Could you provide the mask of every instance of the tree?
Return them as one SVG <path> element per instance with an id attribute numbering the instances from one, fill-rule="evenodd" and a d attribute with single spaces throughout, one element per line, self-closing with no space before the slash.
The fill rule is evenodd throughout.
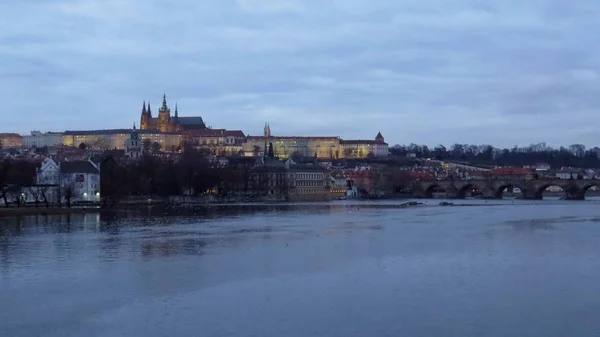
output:
<path id="1" fill-rule="evenodd" d="M 302 155 L 299 151 L 295 151 L 291 153 L 289 157 L 292 161 L 296 162 L 300 162 L 301 161 L 303 157 Z"/>
<path id="2" fill-rule="evenodd" d="M 31 195 L 34 199 L 35 206 L 36 208 L 38 207 L 42 197 L 41 190 L 37 185 L 31 185 L 33 186 L 28 186 L 29 195 Z"/>
<path id="3" fill-rule="evenodd" d="M 254 157 L 258 157 L 260 152 L 260 147 L 256 145 L 254 145 L 253 148 L 253 155 Z"/>
<path id="4" fill-rule="evenodd" d="M 7 182 L 9 174 L 9 172 L 12 168 L 11 161 L 7 159 L 6 159 L 1 163 L 0 164 L 0 198 L 2 198 L 5 204 L 5 207 L 9 208 L 9 203 L 7 199 L 8 186 L 8 182 Z"/>
<path id="5" fill-rule="evenodd" d="M 61 184 L 60 189 L 60 193 L 62 197 L 65 201 L 68 208 L 70 208 L 72 204 L 72 201 L 75 196 L 75 185 L 74 181 L 70 179 L 65 179 Z"/>
<path id="6" fill-rule="evenodd" d="M 143 148 L 143 150 L 145 153 L 149 153 L 151 149 L 152 143 L 150 139 L 144 139 L 142 144 Z"/>
<path id="7" fill-rule="evenodd" d="M 153 142 L 152 145 L 152 153 L 156 154 L 160 152 L 161 148 L 161 144 L 157 142 Z"/>

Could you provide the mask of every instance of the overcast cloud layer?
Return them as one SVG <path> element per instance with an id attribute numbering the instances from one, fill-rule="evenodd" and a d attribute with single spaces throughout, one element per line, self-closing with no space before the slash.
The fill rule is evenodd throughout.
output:
<path id="1" fill-rule="evenodd" d="M 164 91 L 170 103 L 177 101 L 181 116 L 201 115 L 213 128 L 241 129 L 253 136 L 262 133 L 262 127 L 268 120 L 275 135 L 337 135 L 347 138 L 373 138 L 380 129 L 389 143 L 487 143 L 503 147 L 544 141 L 551 145 L 578 143 L 598 145 L 600 138 L 600 94 L 598 36 L 600 29 L 600 2 L 596 0 L 418 0 L 177 0 L 1 0 L 0 5 L 0 66 L 1 132 L 13 132 L 130 127 L 138 119 L 143 100 L 151 100 L 155 114 Z"/>

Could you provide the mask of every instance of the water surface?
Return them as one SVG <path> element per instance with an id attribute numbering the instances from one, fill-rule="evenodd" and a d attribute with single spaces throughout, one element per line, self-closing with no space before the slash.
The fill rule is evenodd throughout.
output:
<path id="1" fill-rule="evenodd" d="M 505 201 L 495 202 L 465 201 L 479 206 L 439 207 L 436 200 L 423 207 L 399 208 L 397 202 L 306 204 L 266 206 L 209 207 L 194 214 L 142 210 L 118 213 L 0 219 L 0 336 L 441 336 L 592 336 L 600 333 L 600 201 L 571 202 L 546 200 L 533 202 Z"/>

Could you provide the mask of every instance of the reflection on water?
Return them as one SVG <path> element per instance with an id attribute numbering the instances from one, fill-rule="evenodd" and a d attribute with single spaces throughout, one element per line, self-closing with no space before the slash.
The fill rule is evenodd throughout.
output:
<path id="1" fill-rule="evenodd" d="M 498 336 L 589 336 L 600 329 L 595 314 L 600 308 L 600 258 L 599 201 L 487 201 L 467 200 L 455 203 L 473 206 L 439 207 L 440 200 L 426 200 L 423 206 L 402 209 L 399 202 L 345 202 L 265 205 L 211 206 L 191 210 L 147 208 L 91 214 L 55 215 L 0 218 L 0 336 L 199 336 L 470 336 L 475 335 Z"/>

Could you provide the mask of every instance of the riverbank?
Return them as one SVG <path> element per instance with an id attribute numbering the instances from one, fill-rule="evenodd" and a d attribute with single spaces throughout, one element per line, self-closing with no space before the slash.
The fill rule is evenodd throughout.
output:
<path id="1" fill-rule="evenodd" d="M 74 214 L 97 213 L 101 210 L 99 207 L 80 207 L 66 208 L 52 207 L 48 208 L 42 207 L 34 208 L 36 207 L 11 207 L 9 208 L 0 208 L 0 217 L 16 216 L 33 215 L 46 215 L 69 214 Z"/>

